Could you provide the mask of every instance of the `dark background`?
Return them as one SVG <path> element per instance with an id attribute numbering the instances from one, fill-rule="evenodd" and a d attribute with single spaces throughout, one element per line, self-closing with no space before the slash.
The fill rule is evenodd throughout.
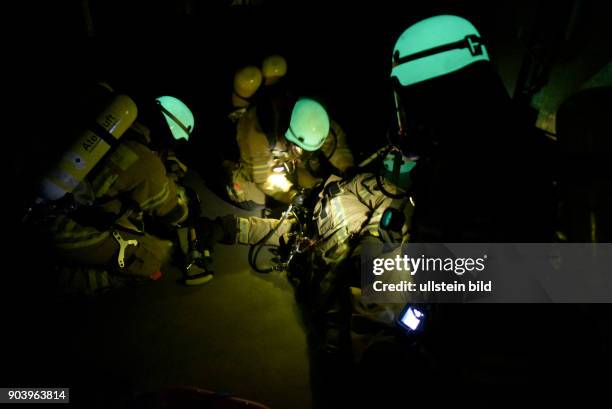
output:
<path id="1" fill-rule="evenodd" d="M 531 98 L 519 100 L 528 85 L 521 71 L 531 59 L 540 62 L 548 72 L 535 85 L 547 85 L 537 101 L 550 113 L 567 97 L 610 61 L 610 27 L 596 2 L 566 0 L 557 2 L 533 1 L 482 2 L 453 0 L 426 2 L 391 1 L 387 0 L 373 2 L 285 1 L 276 0 L 235 2 L 225 1 L 82 1 L 73 0 L 51 4 L 22 4 L 21 18 L 8 45 L 15 53 L 7 67 L 17 75 L 6 77 L 18 94 L 16 115 L 27 132 L 10 142 L 16 145 L 12 152 L 13 175 L 27 182 L 18 184 L 20 191 L 38 177 L 38 169 L 55 160 L 76 124 L 85 86 L 100 79 L 140 100 L 166 94 L 182 98 L 194 111 L 196 119 L 194 150 L 203 150 L 233 138 L 222 121 L 229 107 L 232 79 L 236 69 L 247 64 L 260 65 L 266 54 L 279 53 L 287 58 L 289 75 L 298 92 L 317 96 L 327 103 L 332 116 L 345 128 L 358 155 L 370 152 L 383 144 L 383 136 L 393 118 L 389 79 L 391 52 L 396 39 L 406 27 L 424 17 L 444 13 L 464 16 L 474 23 L 486 40 L 491 59 L 498 69 L 509 92 L 525 107 L 532 103 Z"/>
<path id="2" fill-rule="evenodd" d="M 16 128 L 7 139 L 5 160 L 9 163 L 8 260 L 4 283 L 7 323 L 13 324 L 5 351 L 16 358 L 13 367 L 19 372 L 4 373 L 3 379 L 31 379 L 30 367 L 20 366 L 17 357 L 26 350 L 34 355 L 46 337 L 30 325 L 33 317 L 45 322 L 43 328 L 52 332 L 61 318 L 52 314 L 41 277 L 46 269 L 44 249 L 33 247 L 34 238 L 20 236 L 20 217 L 42 171 L 55 160 L 78 127 L 83 108 L 83 89 L 93 81 L 105 80 L 118 90 L 141 100 L 169 93 L 182 99 L 193 109 L 196 119 L 193 147 L 194 156 L 232 140 L 223 119 L 229 108 L 233 73 L 245 64 L 259 65 L 265 56 L 277 52 L 288 60 L 288 74 L 301 92 L 319 95 L 328 105 L 331 115 L 345 128 L 358 158 L 364 157 L 384 144 L 384 135 L 393 116 L 389 79 L 391 52 L 397 36 L 412 23 L 424 17 L 444 13 L 461 15 L 473 22 L 487 41 L 488 50 L 509 92 L 526 111 L 524 120 L 535 125 L 538 114 L 525 108 L 532 105 L 542 113 L 554 115 L 556 108 L 611 60 L 609 15 L 597 1 L 518 1 L 484 2 L 455 0 L 424 2 L 400 1 L 351 2 L 331 1 L 258 1 L 230 6 L 230 1 L 87 1 L 22 3 L 8 42 L 6 86 L 18 91 L 11 103 L 11 122 Z M 535 314 L 551 327 L 550 338 L 517 327 L 513 337 L 532 347 L 527 359 L 541 360 L 546 368 L 564 368 L 568 359 L 576 378 L 595 378 L 594 366 L 609 361 L 609 347 L 604 342 L 606 309 L 546 305 L 520 308 L 520 314 Z M 539 61 L 551 74 L 535 82 L 536 100 L 526 84 L 525 61 Z M 564 326 L 564 315 L 572 323 L 577 315 L 580 326 Z M 503 306 L 497 306 L 487 317 L 493 321 Z M 474 327 L 487 328 L 488 323 L 474 318 Z M 555 350 L 544 357 L 538 352 Z M 543 156 L 543 165 L 552 158 Z M 548 322 L 554 316 L 557 326 Z"/>

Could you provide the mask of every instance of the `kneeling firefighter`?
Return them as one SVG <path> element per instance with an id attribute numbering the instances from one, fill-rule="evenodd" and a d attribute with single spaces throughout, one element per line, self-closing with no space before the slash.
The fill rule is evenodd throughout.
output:
<path id="1" fill-rule="evenodd" d="M 189 138 L 194 126 L 193 115 L 181 101 L 172 97 L 157 97 L 154 110 L 165 125 L 152 131 L 137 121 L 138 109 L 131 97 L 114 93 L 108 86 L 100 112 L 95 119 L 65 153 L 57 164 L 43 178 L 36 203 L 29 210 L 27 218 L 47 235 L 61 266 L 96 270 L 95 278 L 89 271 L 89 284 L 85 291 L 112 287 L 114 277 L 150 279 L 159 279 L 162 267 L 171 254 L 172 242 L 145 231 L 144 220 L 154 221 L 172 230 L 185 224 L 190 218 L 187 201 L 166 168 L 160 153 L 164 132 L 169 133 L 175 138 Z M 176 165 L 177 161 L 166 155 L 166 161 Z"/>
<path id="2" fill-rule="evenodd" d="M 309 98 L 296 99 L 277 89 L 261 96 L 245 113 L 238 122 L 236 137 L 240 153 L 240 160 L 228 169 L 229 182 L 226 189 L 229 200 L 243 208 L 253 208 L 266 205 L 266 198 L 270 197 L 282 203 L 288 204 L 300 188 L 311 188 L 324 180 L 331 174 L 341 175 L 353 166 L 353 158 L 343 131 L 335 122 L 330 120 L 326 110 L 319 102 Z"/>

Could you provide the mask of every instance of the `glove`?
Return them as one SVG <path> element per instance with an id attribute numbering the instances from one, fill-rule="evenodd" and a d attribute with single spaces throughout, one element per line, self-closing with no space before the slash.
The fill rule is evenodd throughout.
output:
<path id="1" fill-rule="evenodd" d="M 196 230 L 201 243 L 205 248 L 212 249 L 217 243 L 228 244 L 235 244 L 237 233 L 238 233 L 236 216 L 230 215 L 218 217 L 214 220 L 206 217 L 202 217 L 196 221 Z"/>

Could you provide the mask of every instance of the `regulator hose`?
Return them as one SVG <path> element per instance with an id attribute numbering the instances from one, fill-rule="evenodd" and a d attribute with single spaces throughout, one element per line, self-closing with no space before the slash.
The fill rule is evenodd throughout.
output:
<path id="1" fill-rule="evenodd" d="M 260 240 L 249 248 L 248 261 L 252 269 L 259 273 L 266 274 L 274 270 L 273 268 L 258 268 L 257 262 L 260 252 L 263 247 L 272 235 L 276 233 L 282 224 L 293 211 L 296 206 L 303 204 L 304 196 L 303 198 L 302 192 L 299 192 L 283 214 L 277 225 L 272 229 Z"/>

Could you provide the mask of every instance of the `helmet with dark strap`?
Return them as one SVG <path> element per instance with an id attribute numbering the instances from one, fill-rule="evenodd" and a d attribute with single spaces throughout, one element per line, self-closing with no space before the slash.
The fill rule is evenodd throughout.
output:
<path id="1" fill-rule="evenodd" d="M 401 86 L 408 86 L 445 75 L 459 70 L 478 61 L 489 61 L 488 53 L 479 33 L 472 23 L 461 17 L 450 15 L 440 15 L 423 20 L 407 28 L 400 36 L 395 44 L 393 53 L 391 77 L 399 82 Z"/>
<path id="2" fill-rule="evenodd" d="M 172 135 L 175 140 L 184 139 L 188 141 L 194 127 L 194 117 L 190 109 L 180 99 L 170 96 L 161 96 L 156 99 L 156 101 L 159 106 L 168 125 Z"/>

